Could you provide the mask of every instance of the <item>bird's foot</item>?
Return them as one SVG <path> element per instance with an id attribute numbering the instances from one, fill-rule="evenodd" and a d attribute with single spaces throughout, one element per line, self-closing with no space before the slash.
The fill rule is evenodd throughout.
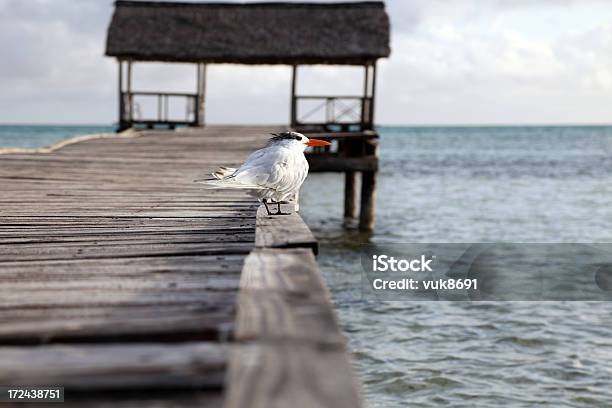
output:
<path id="1" fill-rule="evenodd" d="M 263 202 L 263 203 L 267 212 L 267 215 L 269 216 L 276 215 L 273 213 L 271 213 L 267 203 L 265 199 L 261 201 Z"/>
<path id="2" fill-rule="evenodd" d="M 281 203 L 279 202 L 277 202 L 277 212 L 272 215 L 290 215 L 290 213 L 286 213 L 282 212 L 281 207 Z"/>

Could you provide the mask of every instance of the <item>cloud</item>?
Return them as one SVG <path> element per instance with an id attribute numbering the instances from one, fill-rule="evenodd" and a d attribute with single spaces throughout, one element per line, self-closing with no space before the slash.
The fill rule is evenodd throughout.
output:
<path id="1" fill-rule="evenodd" d="M 612 4 L 602 0 L 489 0 L 388 0 L 387 6 L 392 22 L 392 57 L 379 65 L 377 119 L 382 123 L 520 123 L 609 122 L 612 94 Z M 113 60 L 103 56 L 106 28 L 112 12 L 112 2 L 104 0 L 0 0 L 0 109 L 0 122 L 52 122 L 109 123 L 116 120 L 116 67 Z M 286 67 L 253 67 L 218 65 L 209 67 L 207 96 L 209 122 L 234 122 L 287 123 L 290 70 Z M 306 93 L 358 93 L 361 89 L 361 73 L 357 68 L 315 67 L 300 70 L 300 90 Z M 138 64 L 135 68 L 135 84 L 141 89 L 186 91 L 194 88 L 193 67 L 172 68 L 164 64 Z"/>
<path id="2" fill-rule="evenodd" d="M 378 118 L 393 123 L 451 124 L 456 123 L 568 123 L 610 122 L 610 116 L 606 107 L 612 103 L 610 67 L 612 60 L 612 30 L 610 5 L 602 2 L 581 3 L 565 1 L 524 2 L 490 2 L 487 8 L 477 8 L 475 1 L 452 2 L 454 7 L 444 7 L 448 1 L 416 2 L 419 18 L 411 29 L 394 29 L 393 54 L 390 60 L 383 63 Z"/>
<path id="3" fill-rule="evenodd" d="M 104 31 L 110 15 L 110 8 L 108 2 L 92 1 L 53 1 L 31 0 L 26 1 L 10 0 L 0 0 L 0 88 L 4 90 L 0 95 L 0 122 L 77 122 L 81 123 L 110 122 L 115 111 L 113 104 L 114 78 L 115 70 L 111 61 L 103 57 Z"/>

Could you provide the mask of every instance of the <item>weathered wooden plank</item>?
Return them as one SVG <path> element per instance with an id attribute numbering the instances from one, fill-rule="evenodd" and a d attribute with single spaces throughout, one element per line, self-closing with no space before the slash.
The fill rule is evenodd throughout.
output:
<path id="1" fill-rule="evenodd" d="M 175 288 L 169 288 L 156 291 L 150 290 L 146 291 L 140 290 L 115 290 L 107 292 L 95 289 L 74 291 L 40 290 L 25 298 L 23 293 L 3 293 L 0 302 L 0 309 L 19 307 L 37 308 L 63 306 L 112 306 L 137 305 L 164 305 L 197 304 L 203 303 L 208 304 L 234 301 L 233 294 L 203 289 L 199 290 L 182 290 Z"/>
<path id="2" fill-rule="evenodd" d="M 158 291 L 173 290 L 177 291 L 214 290 L 218 291 L 225 290 L 237 290 L 239 281 L 237 274 L 231 277 L 217 275 L 216 279 L 202 278 L 201 274 L 173 274 L 169 276 L 152 275 L 135 277 L 116 276 L 89 276 L 77 278 L 73 275 L 60 280 L 40 279 L 36 275 L 32 275 L 32 280 L 4 281 L 4 275 L 2 275 L 3 280 L 0 284 L 0 296 L 5 296 L 16 291 L 20 291 L 25 295 L 35 295 L 42 291 L 52 290 L 60 293 L 64 291 L 109 290 L 136 291 Z"/>
<path id="3" fill-rule="evenodd" d="M 6 253 L 10 253 L 12 249 L 23 251 L 40 248 L 68 248 L 75 247 L 84 248 L 88 246 L 95 246 L 100 247 L 104 246 L 129 245 L 166 245 L 170 242 L 177 245 L 186 244 L 202 244 L 202 245 L 226 242 L 231 243 L 251 243 L 254 237 L 253 233 L 237 234 L 234 237 L 229 234 L 196 234 L 172 236 L 165 239 L 163 234 L 155 235 L 151 237 L 145 235 L 115 234 L 108 236 L 99 235 L 99 239 L 89 240 L 91 239 L 40 239 L 32 240 L 24 243 L 12 242 L 10 244 L 0 245 L 0 254 Z"/>
<path id="4" fill-rule="evenodd" d="M 130 196 L 126 194 L 109 194 L 103 197 L 98 196 L 78 195 L 50 196 L 44 195 L 33 197 L 25 197 L 20 194 L 10 197 L 8 193 L 0 197 L 0 204 L 5 205 L 18 204 L 37 205 L 48 204 L 66 205 L 86 199 L 93 205 L 105 205 L 109 206 L 118 205 L 138 206 L 157 205 L 187 207 L 197 207 L 208 206 L 212 207 L 229 206 L 240 206 L 251 207 L 252 203 L 239 197 L 231 198 L 224 198 L 206 197 L 200 200 L 197 197 L 171 198 L 149 196 L 145 198 L 136 196 Z"/>
<path id="5" fill-rule="evenodd" d="M 345 341 L 339 330 L 327 290 L 322 281 L 319 270 L 311 250 L 307 249 L 288 249 L 284 250 L 258 249 L 250 253 L 245 262 L 240 283 L 240 291 L 238 306 L 236 338 L 240 340 L 292 340 L 297 342 L 310 341 L 343 346 Z"/>
<path id="6" fill-rule="evenodd" d="M 294 342 L 290 343 L 261 343 L 236 346 L 232 349 L 226 381 L 225 408 L 341 408 L 357 408 L 362 406 L 358 386 L 354 378 L 346 352 L 337 349 Z"/>
<path id="7" fill-rule="evenodd" d="M 110 392 L 106 391 L 98 392 L 69 392 L 61 408 L 179 408 L 192 408 L 196 407 L 209 408 L 220 408 L 223 404 L 223 396 L 220 390 L 209 389 L 205 390 L 154 390 L 123 392 Z M 58 404 L 51 403 L 47 405 L 41 403 L 27 404 L 19 403 L 16 408 L 57 408 Z"/>
<path id="8" fill-rule="evenodd" d="M 315 254 L 318 253 L 318 242 L 315 238 L 310 230 L 304 223 L 300 216 L 293 211 L 292 204 L 282 206 L 284 212 L 291 212 L 291 215 L 273 216 L 268 216 L 264 206 L 260 206 L 257 213 L 257 221 L 255 246 L 259 248 L 286 248 L 307 247 L 312 249 Z"/>
<path id="9" fill-rule="evenodd" d="M 255 211 L 251 205 L 229 204 L 222 203 L 216 204 L 169 203 L 107 203 L 91 202 L 87 209 L 78 208 L 78 202 L 63 203 L 53 202 L 37 203 L 33 204 L 26 201 L 20 205 L 16 203 L 0 203 L 7 216 L 25 215 L 29 214 L 24 211 L 24 206 L 27 206 L 40 215 L 48 214 L 49 215 L 76 215 L 87 216 L 91 214 L 100 213 L 104 214 L 113 213 L 120 215 L 130 210 L 136 216 L 142 216 L 143 213 L 151 212 L 155 212 L 154 217 L 161 211 L 167 212 L 173 211 L 180 215 L 185 211 L 197 212 L 196 216 L 201 216 L 208 213 L 211 217 L 220 217 L 231 211 L 232 216 L 239 212 L 248 212 L 248 216 L 254 216 Z M 48 207 L 54 207 L 50 211 Z"/>
<path id="10" fill-rule="evenodd" d="M 157 305 L 90 306 L 82 305 L 67 307 L 46 306 L 42 308 L 24 309 L 17 307 L 0 310 L 0 343 L 5 344 L 29 344 L 90 342 L 94 343 L 107 342 L 140 342 L 144 341 L 169 342 L 203 340 L 224 340 L 231 336 L 233 328 L 232 318 L 234 313 L 233 297 L 229 297 L 225 303 L 211 305 L 192 303 L 178 306 L 165 304 Z"/>
<path id="11" fill-rule="evenodd" d="M 67 279 L 71 280 L 83 277 L 135 277 L 152 278 L 156 276 L 166 277 L 170 279 L 181 274 L 188 276 L 193 275 L 204 281 L 231 274 L 240 273 L 244 260 L 244 254 L 227 254 L 225 255 L 211 255 L 151 257 L 114 258 L 63 260 L 4 262 L 0 268 L 0 282 L 9 282 L 14 280 L 41 281 Z"/>
<path id="12" fill-rule="evenodd" d="M 192 229 L 212 227 L 230 226 L 249 226 L 254 232 L 255 226 L 255 220 L 251 217 L 234 217 L 230 218 L 214 217 L 178 217 L 174 216 L 166 217 L 141 217 L 134 215 L 124 217 L 113 215 L 79 217 L 67 215 L 59 216 L 39 216 L 31 215 L 10 217 L 4 216 L 0 217 L 0 229 L 7 227 L 16 226 L 20 228 L 31 225 L 35 226 L 84 227 L 105 227 L 128 228 L 144 226 L 149 227 L 182 226 L 186 229 Z"/>
<path id="13" fill-rule="evenodd" d="M 0 383 L 6 386 L 25 386 L 47 384 L 58 384 L 64 386 L 66 390 L 88 390 L 184 389 L 218 388 L 222 386 L 226 365 L 227 348 L 222 345 L 207 343 L 191 343 L 164 345 L 142 343 L 135 345 L 89 345 L 29 347 L 0 347 Z"/>
<path id="14" fill-rule="evenodd" d="M 120 209 L 112 211 L 113 216 L 120 217 L 124 216 L 129 217 L 137 216 L 144 217 L 184 217 L 189 218 L 201 216 L 220 218 L 250 218 L 254 216 L 254 211 L 246 208 L 242 209 L 238 208 L 234 210 L 228 208 L 224 210 L 203 208 L 196 210 L 187 210 L 156 208 L 151 209 L 133 210 L 132 211 Z M 46 208 L 35 209 L 39 216 L 77 216 L 81 217 L 102 216 L 108 215 L 111 211 L 104 209 L 78 207 L 67 209 L 57 209 L 50 207 Z M 3 217 L 16 216 L 25 216 L 31 214 L 31 210 L 19 208 L 3 210 Z"/>
<path id="15" fill-rule="evenodd" d="M 138 318 L 168 317 L 182 315 L 186 318 L 202 316 L 206 313 L 216 314 L 226 310 L 230 305 L 232 312 L 235 308 L 233 296 L 227 296 L 219 303 L 207 302 L 204 298 L 199 302 L 192 304 L 158 306 L 150 307 L 146 305 L 127 305 L 117 308 L 106 306 L 89 306 L 85 305 L 49 307 L 43 309 L 22 307 L 9 308 L 0 310 L 0 321 L 5 323 L 17 317 L 26 322 L 48 319 L 58 319 L 62 318 L 71 319 L 104 318 L 118 318 L 124 316 Z"/>
<path id="16" fill-rule="evenodd" d="M 149 243 L 151 244 L 168 242 L 169 239 L 178 244 L 187 243 L 228 242 L 253 242 L 255 235 L 252 231 L 242 232 L 235 231 L 231 234 L 226 233 L 200 232 L 196 232 L 186 233 L 182 231 L 176 232 L 169 232 L 159 233 L 149 232 L 145 233 L 123 232 L 115 232 L 103 234 L 99 233 L 81 234 L 83 233 L 56 235 L 52 233 L 45 236 L 41 235 L 36 235 L 3 237 L 0 232 L 0 248 L 5 245 L 34 244 L 66 244 L 67 246 L 80 245 L 91 243 L 95 245 L 99 243 L 110 244 L 124 243 L 129 244 Z"/>
<path id="17" fill-rule="evenodd" d="M 162 256 L 193 255 L 248 254 L 253 247 L 252 243 L 248 242 L 202 243 L 178 243 L 169 242 L 163 243 L 118 244 L 112 245 L 78 245 L 74 246 L 62 245 L 57 246 L 40 244 L 32 245 L 21 245 L 18 249 L 14 245 L 6 246 L 0 246 L 0 263 L 5 262 L 43 260 L 88 259 L 115 258 L 140 257 L 147 256 L 157 257 Z"/>
<path id="18" fill-rule="evenodd" d="M 189 236 L 208 235 L 217 235 L 223 232 L 230 232 L 240 235 L 254 235 L 253 228 L 248 227 L 227 225 L 227 227 L 203 226 L 198 226 L 192 229 L 183 227 L 169 226 L 152 227 L 150 226 L 139 227 L 139 226 L 124 228 L 117 227 L 91 226 L 87 226 L 64 225 L 60 226 L 54 225 L 51 232 L 47 226 L 23 226 L 16 228 L 11 228 L 0 226 L 0 243 L 4 243 L 13 239 L 24 240 L 32 240 L 38 237 L 45 237 L 63 239 L 75 238 L 79 241 L 82 237 L 85 241 L 91 237 L 107 237 L 116 236 L 120 238 L 123 235 L 130 237 L 142 237 L 151 238 L 162 234 L 167 237 L 171 237 L 176 235 L 185 237 Z M 122 232 L 125 234 L 117 234 Z"/>

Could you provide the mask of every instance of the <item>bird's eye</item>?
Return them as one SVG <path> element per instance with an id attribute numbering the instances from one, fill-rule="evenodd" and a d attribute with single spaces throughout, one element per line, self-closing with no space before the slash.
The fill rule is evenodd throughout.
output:
<path id="1" fill-rule="evenodd" d="M 295 136 L 295 139 L 299 141 L 303 140 L 302 139 L 302 137 L 300 136 Z"/>

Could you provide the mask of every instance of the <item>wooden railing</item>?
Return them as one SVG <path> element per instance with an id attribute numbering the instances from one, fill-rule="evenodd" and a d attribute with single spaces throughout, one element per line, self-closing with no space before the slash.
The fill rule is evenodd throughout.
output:
<path id="1" fill-rule="evenodd" d="M 199 124 L 200 120 L 198 116 L 199 108 L 198 103 L 198 94 L 187 93 L 139 92 L 122 92 L 120 100 L 122 113 L 120 120 L 122 127 L 126 128 L 135 125 L 144 125 L 151 128 L 157 125 L 164 125 L 169 127 L 173 127 L 182 125 L 195 126 Z M 148 97 L 152 97 L 156 98 L 157 114 L 153 117 L 146 116 L 142 111 L 142 107 L 139 101 Z M 184 117 L 171 117 L 170 112 L 170 100 L 179 98 L 184 100 L 185 108 Z"/>
<path id="2" fill-rule="evenodd" d="M 325 131 L 359 131 L 368 130 L 373 128 L 372 103 L 373 97 L 351 96 L 320 96 L 310 95 L 308 96 L 295 96 L 292 101 L 291 114 L 292 127 L 298 129 L 319 129 Z M 304 110 L 301 102 L 310 102 L 310 105 Z"/>

